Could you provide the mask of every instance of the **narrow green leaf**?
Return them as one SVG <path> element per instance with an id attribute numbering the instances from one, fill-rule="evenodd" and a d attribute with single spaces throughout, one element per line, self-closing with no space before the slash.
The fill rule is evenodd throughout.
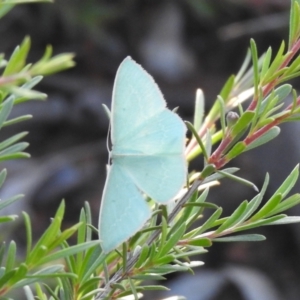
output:
<path id="1" fill-rule="evenodd" d="M 242 141 L 237 143 L 236 143 L 232 149 L 225 155 L 225 158 L 228 160 L 230 160 L 236 157 L 245 151 L 246 147 L 245 143 Z"/>
<path id="2" fill-rule="evenodd" d="M 26 101 L 34 99 L 35 100 L 45 100 L 47 97 L 47 95 L 45 94 L 34 90 L 26 89 L 22 87 L 13 86 L 12 88 L 11 86 L 9 91 L 16 96 L 16 101 L 15 99 L 14 104 L 19 104 Z"/>
<path id="3" fill-rule="evenodd" d="M 202 226 L 198 228 L 195 235 L 198 235 L 202 233 L 211 228 L 216 220 L 221 216 L 223 210 L 220 206 L 206 221 Z"/>
<path id="4" fill-rule="evenodd" d="M 152 269 L 152 268 L 149 269 L 149 273 L 154 273 L 162 275 L 170 274 L 171 273 L 183 271 L 187 271 L 190 268 L 187 266 L 188 267 L 175 265 L 166 264 L 168 265 L 158 266 L 154 266 L 156 267 Z"/>
<path id="5" fill-rule="evenodd" d="M 251 60 L 251 54 L 249 50 L 250 49 L 248 49 L 244 60 L 241 67 L 235 77 L 235 83 L 239 83 L 242 78 L 242 76 L 243 78 L 248 67 Z"/>
<path id="6" fill-rule="evenodd" d="M 127 272 L 126 271 L 127 263 L 127 258 L 128 250 L 127 243 L 123 243 L 122 246 L 122 265 L 123 273 Z"/>
<path id="7" fill-rule="evenodd" d="M 300 221 L 300 217 L 298 216 L 287 216 L 283 218 L 282 218 L 271 223 L 270 225 L 279 225 L 288 224 L 299 223 Z"/>
<path id="8" fill-rule="evenodd" d="M 280 86 L 274 90 L 274 92 L 278 97 L 278 102 L 281 102 L 286 99 L 289 94 L 291 93 L 292 89 L 292 85 L 288 84 L 284 84 Z"/>
<path id="9" fill-rule="evenodd" d="M 244 225 L 238 226 L 240 227 L 235 228 L 235 232 L 247 230 L 255 228 L 272 224 L 272 223 L 285 217 L 287 216 L 283 214 L 281 214 L 279 215 L 273 216 L 268 218 L 259 220 L 254 222 L 249 221 Z"/>
<path id="10" fill-rule="evenodd" d="M 82 225 L 82 226 L 79 227 L 77 233 L 77 244 L 81 244 L 81 243 L 85 242 L 87 227 L 85 210 L 81 208 L 79 220 Z M 76 260 L 78 265 L 81 265 L 83 260 L 84 255 L 85 254 L 81 252 L 77 254 Z"/>
<path id="11" fill-rule="evenodd" d="M 40 75 L 36 76 L 35 76 L 27 82 L 22 85 L 21 88 L 24 89 L 30 90 L 31 89 L 37 85 L 37 84 L 41 82 L 44 77 Z"/>
<path id="12" fill-rule="evenodd" d="M 102 250 L 101 249 L 100 247 L 96 246 L 95 249 L 95 254 L 97 254 L 90 257 L 93 258 L 94 256 L 94 260 L 92 259 L 91 258 L 88 262 L 90 263 L 85 263 L 83 266 L 85 267 L 84 271 L 80 277 L 82 280 L 80 281 L 84 282 L 90 278 L 90 277 L 95 271 L 99 266 L 103 264 L 104 266 L 106 265 L 105 262 L 106 255 L 101 251 L 99 255 L 97 256 L 98 251 Z"/>
<path id="13" fill-rule="evenodd" d="M 236 235 L 234 236 L 217 238 L 213 239 L 213 242 L 250 242 L 261 241 L 266 240 L 265 236 L 257 234 L 246 234 L 244 235 Z"/>
<path id="14" fill-rule="evenodd" d="M 20 263 L 19 267 L 17 268 L 16 272 L 9 282 L 9 286 L 10 285 L 14 286 L 13 285 L 18 282 L 25 278 L 26 275 L 28 271 L 28 268 L 26 264 L 24 263 Z"/>
<path id="15" fill-rule="evenodd" d="M 206 160 L 208 160 L 208 156 L 206 150 L 206 149 L 201 138 L 199 136 L 196 130 L 192 124 L 190 122 L 186 121 L 185 122 L 185 123 L 190 131 L 191 131 L 196 140 L 197 140 L 198 144 L 199 145 Z"/>
<path id="16" fill-rule="evenodd" d="M 16 273 L 16 269 L 12 269 L 14 270 L 11 270 L 7 272 L 5 272 L 5 273 L 0 279 L 0 285 L 1 287 L 5 285 L 15 274 Z"/>
<path id="17" fill-rule="evenodd" d="M 299 12 L 300 8 L 299 7 L 299 3 L 296 1 L 291 1 L 290 17 L 289 28 L 289 50 L 298 38 L 299 32 L 299 19 L 300 15 Z"/>
<path id="18" fill-rule="evenodd" d="M 166 280 L 166 278 L 162 276 L 154 274 L 136 274 L 138 275 L 134 275 L 130 278 L 137 280 L 145 281 L 146 280 L 155 280 L 157 281 L 162 280 Z"/>
<path id="19" fill-rule="evenodd" d="M 203 180 L 203 184 L 207 183 L 224 178 L 225 177 L 224 173 L 229 174 L 231 174 L 236 172 L 240 169 L 239 168 L 231 167 L 232 168 L 227 168 L 222 170 L 222 173 L 219 172 L 209 176 Z"/>
<path id="20" fill-rule="evenodd" d="M 3 123 L 3 127 L 5 127 L 9 126 L 22 122 L 32 119 L 32 115 L 25 115 L 11 119 L 8 120 Z"/>
<path id="21" fill-rule="evenodd" d="M 22 212 L 22 213 L 24 220 L 25 227 L 26 231 L 26 255 L 27 259 L 31 250 L 32 244 L 32 232 L 31 221 L 29 216 L 26 212 Z"/>
<path id="22" fill-rule="evenodd" d="M 255 98 L 259 99 L 258 98 L 259 77 L 259 71 L 258 56 L 256 44 L 254 40 L 252 38 L 250 41 L 250 45 L 252 60 L 253 69 L 253 73 L 254 91 Z"/>
<path id="23" fill-rule="evenodd" d="M 55 253 L 52 253 L 40 259 L 39 264 L 40 265 L 52 262 L 59 259 L 72 255 L 76 254 L 81 251 L 83 251 L 100 243 L 97 240 L 95 241 L 85 242 L 85 243 L 69 247 L 69 248 L 56 251 Z"/>
<path id="24" fill-rule="evenodd" d="M 1 265 L 2 267 L 5 252 L 6 248 L 6 246 L 5 242 L 2 242 L 0 246 L 0 267 Z M 0 277 L 2 276 L 1 272 L 1 266 L 0 268 Z"/>
<path id="25" fill-rule="evenodd" d="M 29 144 L 26 142 L 20 142 L 18 143 L 8 147 L 0 152 L 0 158 L 4 157 L 8 157 L 6 156 L 10 155 L 19 153 L 28 147 Z"/>
<path id="26" fill-rule="evenodd" d="M 282 197 L 285 198 L 286 196 L 294 186 L 298 178 L 299 174 L 299 165 L 298 163 L 289 175 L 284 181 L 280 187 L 275 191 L 274 195 L 278 194 L 278 193 L 282 194 Z"/>
<path id="27" fill-rule="evenodd" d="M 66 240 L 75 233 L 78 229 L 78 228 L 83 227 L 82 224 L 83 223 L 78 223 L 65 230 L 48 246 L 49 250 L 55 249 L 57 247 L 62 244 L 62 242 Z"/>
<path id="28" fill-rule="evenodd" d="M 219 173 L 225 177 L 238 182 L 247 186 L 251 187 L 256 191 L 258 192 L 259 191 L 255 184 L 245 179 L 234 175 L 227 172 L 224 172 L 224 170 L 218 170 L 217 173 Z"/>
<path id="29" fill-rule="evenodd" d="M 18 215 L 10 215 L 6 216 L 0 216 L 0 223 L 4 223 L 13 221 L 17 219 L 18 217 Z"/>
<path id="30" fill-rule="evenodd" d="M 216 171 L 215 165 L 211 164 L 207 164 L 202 171 L 200 177 L 201 179 L 205 179 L 206 178 Z"/>
<path id="31" fill-rule="evenodd" d="M 0 19 L 8 13 L 15 5 L 13 4 L 7 4 L 1 3 L 0 6 Z"/>
<path id="32" fill-rule="evenodd" d="M 247 111 L 243 113 L 237 121 L 235 125 L 232 127 L 231 131 L 231 135 L 234 136 L 238 135 L 239 133 L 249 126 L 250 122 L 251 122 L 255 115 L 256 114 L 252 111 Z"/>
<path id="33" fill-rule="evenodd" d="M 205 102 L 204 99 L 204 95 L 201 89 L 197 89 L 196 94 L 195 104 L 194 117 L 194 121 L 193 123 L 194 127 L 196 130 L 197 131 L 199 130 L 203 121 L 204 110 L 204 106 Z"/>
<path id="34" fill-rule="evenodd" d="M 171 290 L 167 288 L 167 287 L 159 285 L 146 285 L 148 286 L 143 286 L 139 287 L 138 291 L 139 290 L 143 291 L 150 290 L 165 291 Z"/>
<path id="35" fill-rule="evenodd" d="M 185 207 L 191 206 L 192 207 L 201 207 L 206 208 L 217 209 L 219 206 L 213 203 L 208 202 L 202 203 L 200 203 L 196 202 L 192 203 L 189 202 L 185 204 Z"/>
<path id="36" fill-rule="evenodd" d="M 233 74 L 232 76 L 230 76 L 224 85 L 220 93 L 220 97 L 221 96 L 225 103 L 229 100 L 229 96 L 234 86 L 235 80 L 235 78 Z M 214 122 L 218 117 L 220 113 L 219 108 L 220 110 L 218 101 L 215 101 L 213 106 L 210 110 L 205 119 L 207 123 L 214 123 Z"/>
<path id="37" fill-rule="evenodd" d="M 284 79 L 288 76 L 294 76 L 294 74 L 299 72 L 300 66 L 300 58 L 299 56 L 295 58 L 291 63 L 287 69 L 283 76 L 284 78 Z"/>
<path id="38" fill-rule="evenodd" d="M 0 186 L 1 188 L 6 178 L 7 174 L 7 171 L 8 170 L 4 169 L 0 172 Z"/>
<path id="39" fill-rule="evenodd" d="M 159 241 L 158 251 L 157 252 L 157 256 L 160 256 L 160 252 L 161 253 L 165 243 L 167 236 L 168 227 L 167 216 L 162 216 L 162 220 L 161 225 L 162 226 L 161 233 Z"/>
<path id="40" fill-rule="evenodd" d="M 79 282 L 83 282 L 86 281 L 82 279 L 86 274 L 87 272 L 91 275 L 95 270 L 93 266 L 98 259 L 98 258 L 102 256 L 102 251 L 100 245 L 93 247 L 89 248 L 87 251 L 80 252 L 76 255 L 75 264 L 75 271 L 78 275 L 78 280 Z M 80 257 L 81 262 L 79 265 L 78 262 L 78 257 Z"/>
<path id="41" fill-rule="evenodd" d="M 8 76 L 18 72 L 21 71 L 25 64 L 30 47 L 31 42 L 29 37 L 25 37 L 21 45 L 16 47 L 16 48 L 11 56 L 5 69 L 3 73 L 3 76 Z"/>
<path id="42" fill-rule="evenodd" d="M 16 152 L 16 153 L 4 155 L 0 157 L 0 161 L 5 161 L 10 160 L 21 159 L 28 158 L 31 156 L 27 153 L 23 152 Z"/>
<path id="43" fill-rule="evenodd" d="M 268 185 L 269 181 L 269 176 L 267 173 L 266 175 L 263 186 L 259 194 L 256 195 L 249 203 L 242 219 L 240 220 L 242 221 L 247 220 L 256 210 L 259 206 L 262 200 Z"/>
<path id="44" fill-rule="evenodd" d="M 156 255 L 156 246 L 154 242 L 152 245 L 151 243 L 149 254 L 147 260 L 145 262 L 144 266 L 148 265 L 148 264 L 152 265 L 152 263 L 154 259 L 154 258 Z"/>
<path id="45" fill-rule="evenodd" d="M 86 232 L 86 241 L 91 241 L 92 239 L 92 237 L 93 231 L 97 233 L 98 233 L 96 228 L 92 226 L 92 215 L 91 208 L 88 201 L 85 201 L 84 206 L 84 208 L 86 216 L 86 225 L 87 223 Z"/>
<path id="46" fill-rule="evenodd" d="M 75 63 L 73 59 L 75 54 L 71 53 L 63 53 L 52 57 L 40 64 L 39 63 L 35 64 L 34 64 L 30 70 L 30 74 L 35 75 L 48 75 L 59 72 L 60 71 L 71 68 L 75 66 Z"/>
<path id="47" fill-rule="evenodd" d="M 137 269 L 141 267 L 146 260 L 147 256 L 148 258 L 149 251 L 149 247 L 146 243 L 145 245 L 143 245 L 137 261 L 135 264 L 135 268 L 137 268 Z"/>
<path id="48" fill-rule="evenodd" d="M 245 200 L 240 204 L 236 210 L 232 213 L 230 217 L 228 217 L 226 221 L 215 231 L 216 234 L 220 233 L 229 228 L 234 227 L 234 225 L 238 224 L 240 219 L 244 216 L 243 215 L 247 208 L 248 204 L 249 203 Z"/>
<path id="49" fill-rule="evenodd" d="M 1 128 L 11 112 L 13 105 L 13 101 L 11 100 L 7 101 L 5 101 L 1 109 L 0 114 L 0 128 Z"/>
<path id="50" fill-rule="evenodd" d="M 258 138 L 248 145 L 247 146 L 245 150 L 246 151 L 253 149 L 266 143 L 270 141 L 279 135 L 280 131 L 280 128 L 276 126 L 269 130 L 264 134 L 260 137 Z"/>
<path id="51" fill-rule="evenodd" d="M 27 275 L 27 278 L 21 280 L 14 284 L 14 288 L 18 288 L 35 283 L 36 283 L 37 279 L 43 279 L 47 278 L 63 276 L 67 276 L 72 278 L 76 277 L 76 275 L 69 273 L 63 273 L 59 274 L 64 270 L 64 265 L 62 265 L 56 264 L 58 265 L 54 265 L 46 267 L 38 271 L 31 275 Z"/>
<path id="52" fill-rule="evenodd" d="M 132 293 L 134 296 L 135 300 L 139 300 L 139 296 L 138 296 L 135 284 L 133 282 L 130 277 L 128 279 Z"/>
<path id="53" fill-rule="evenodd" d="M 173 262 L 175 258 L 175 255 L 171 254 L 167 254 L 169 255 L 165 255 L 157 258 L 154 263 L 156 264 L 154 265 L 161 265 L 168 264 Z"/>
<path id="54" fill-rule="evenodd" d="M 250 222 L 253 222 L 261 219 L 269 214 L 275 209 L 282 199 L 282 194 L 274 194 L 267 202 L 255 215 L 250 218 Z"/>
<path id="55" fill-rule="evenodd" d="M 185 224 L 186 223 L 182 223 L 180 227 L 173 233 L 171 237 L 169 237 L 167 241 L 164 243 L 162 248 L 160 252 L 159 253 L 158 257 L 166 255 L 178 242 L 182 237 L 185 232 L 186 227 Z"/>
<path id="56" fill-rule="evenodd" d="M 226 103 L 232 90 L 234 86 L 235 80 L 235 76 L 233 75 L 231 75 L 226 82 L 221 90 L 219 95 L 221 96 L 225 103 Z"/>
<path id="57" fill-rule="evenodd" d="M 4 208 L 8 206 L 14 202 L 22 198 L 24 196 L 22 195 L 17 195 L 13 197 L 3 201 L 0 201 L 0 211 Z"/>
<path id="58" fill-rule="evenodd" d="M 272 54 L 272 49 L 273 48 L 269 47 L 263 58 L 263 61 L 261 69 L 261 81 L 262 85 L 266 84 L 264 82 L 264 78 L 267 71 L 270 65 Z"/>
<path id="59" fill-rule="evenodd" d="M 41 258 L 39 254 L 40 248 L 48 245 L 52 243 L 52 241 L 56 239 L 59 233 L 61 224 L 63 217 L 65 209 L 65 203 L 66 202 L 62 201 L 51 224 L 50 225 L 46 230 L 38 241 L 34 248 L 32 250 L 26 261 L 28 265 L 32 265 L 30 264 L 35 263 Z"/>
<path id="60" fill-rule="evenodd" d="M 259 128 L 261 128 L 271 123 L 276 119 L 273 116 L 268 118 L 263 118 L 259 120 L 256 126 L 257 130 Z"/>
<path id="61" fill-rule="evenodd" d="M 29 286 L 24 286 L 24 292 L 27 300 L 35 300 L 35 297 L 32 291 Z"/>
<path id="62" fill-rule="evenodd" d="M 89 279 L 83 283 L 82 282 L 78 290 L 78 294 L 82 294 L 84 295 L 88 293 L 88 291 L 92 291 L 96 289 L 99 285 L 99 282 L 101 282 L 101 277 L 94 277 Z"/>
<path id="63" fill-rule="evenodd" d="M 86 300 L 95 299 L 94 295 L 95 296 L 99 294 L 99 293 L 103 291 L 103 289 L 101 288 L 98 288 L 94 289 L 90 292 L 85 294 L 84 296 L 79 299 L 84 300 Z M 94 298 L 91 298 L 92 297 Z"/>
<path id="64" fill-rule="evenodd" d="M 212 241 L 208 238 L 194 238 L 188 241 L 188 245 L 200 247 L 210 247 L 212 245 Z"/>
<path id="65" fill-rule="evenodd" d="M 271 214 L 267 214 L 267 217 L 272 215 L 276 215 L 277 214 L 285 211 L 299 204 L 300 202 L 300 194 L 295 194 L 283 201 L 274 209 L 269 213 Z"/>
<path id="66" fill-rule="evenodd" d="M 226 112 L 224 99 L 219 95 L 217 96 L 217 100 L 219 104 L 220 120 L 222 131 L 223 132 L 223 136 L 225 136 L 226 128 L 226 123 L 225 118 L 226 120 L 225 116 Z"/>
<path id="67" fill-rule="evenodd" d="M 270 82 L 271 79 L 275 72 L 278 71 L 279 66 L 281 65 L 287 54 L 287 52 L 285 55 L 283 54 L 285 49 L 285 43 L 283 40 L 278 51 L 275 58 L 274 58 L 272 63 L 265 75 L 265 82 Z"/>
<path id="68" fill-rule="evenodd" d="M 0 143 L 0 151 L 10 146 L 24 137 L 29 133 L 27 132 L 23 132 L 18 134 L 17 134 L 7 139 Z"/>
<path id="69" fill-rule="evenodd" d="M 198 191 L 196 191 L 190 198 L 186 204 L 185 204 L 183 209 L 181 211 L 181 215 L 178 221 L 174 222 L 174 223 L 169 231 L 168 235 L 170 235 L 174 233 L 180 226 L 183 223 L 190 217 L 193 211 L 193 207 L 192 204 L 194 204 L 197 200 L 198 195 Z M 201 194 L 202 195 L 205 191 Z"/>
<path id="70" fill-rule="evenodd" d="M 6 271 L 9 271 L 13 269 L 15 264 L 16 254 L 16 248 L 17 250 L 16 243 L 13 241 L 11 241 L 8 248 L 7 255 L 6 263 L 5 265 Z"/>
<path id="71" fill-rule="evenodd" d="M 287 73 L 288 69 L 288 67 L 284 67 L 277 70 L 273 73 L 270 73 L 268 78 L 268 82 L 271 82 L 278 79 L 277 84 L 288 81 L 285 79 L 287 78 L 283 78 L 285 73 Z M 284 55 L 280 62 L 281 63 L 283 63 L 286 58 L 287 60 L 288 55 L 290 55 L 289 51 L 288 53 Z"/>
<path id="72" fill-rule="evenodd" d="M 209 130 L 206 130 L 205 139 L 205 148 L 208 158 L 211 154 L 212 150 L 212 144 L 214 143 L 213 139 Z M 208 164 L 207 163 L 207 159 L 204 155 L 204 165 Z"/>
<path id="73" fill-rule="evenodd" d="M 76 259 L 78 255 L 78 253 L 75 255 L 66 256 L 64 260 L 65 260 L 66 269 L 75 274 L 79 277 L 79 274 L 81 270 L 82 265 L 79 265 Z M 64 249 L 68 249 L 70 246 L 68 242 L 66 241 L 65 241 L 61 243 L 60 248 Z M 86 254 L 84 253 L 82 252 L 82 254 Z M 49 250 L 48 253 L 50 252 Z M 75 282 L 74 284 L 76 284 Z"/>

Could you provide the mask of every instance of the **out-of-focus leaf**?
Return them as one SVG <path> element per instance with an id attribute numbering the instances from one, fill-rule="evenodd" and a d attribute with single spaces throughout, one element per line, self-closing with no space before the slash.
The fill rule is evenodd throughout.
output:
<path id="1" fill-rule="evenodd" d="M 203 91 L 201 89 L 197 89 L 196 94 L 195 105 L 194 116 L 194 120 L 193 124 L 196 131 L 199 130 L 203 120 L 204 110 L 204 106 L 205 104 Z"/>
<path id="2" fill-rule="evenodd" d="M 262 241 L 266 239 L 265 236 L 257 234 L 246 234 L 244 235 L 238 235 L 226 237 L 217 238 L 213 239 L 213 242 L 249 242 Z"/>
<path id="3" fill-rule="evenodd" d="M 271 223 L 270 225 L 279 225 L 288 224 L 299 223 L 300 221 L 300 217 L 296 216 L 287 216 L 283 218 L 282 218 Z"/>
<path id="4" fill-rule="evenodd" d="M 13 102 L 12 100 L 8 100 L 7 102 L 6 100 L 1 108 L 0 115 L 0 128 L 1 128 L 8 117 L 11 111 L 13 106 Z"/>

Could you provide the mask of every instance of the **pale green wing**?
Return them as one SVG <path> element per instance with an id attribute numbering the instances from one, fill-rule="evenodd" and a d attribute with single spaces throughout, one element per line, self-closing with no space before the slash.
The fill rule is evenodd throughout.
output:
<path id="1" fill-rule="evenodd" d="M 166 109 L 154 116 L 137 129 L 137 131 L 120 144 L 113 146 L 112 155 L 113 163 L 118 162 L 131 177 L 133 182 L 135 182 L 139 189 L 158 202 L 162 203 L 166 203 L 177 195 L 185 183 L 187 174 L 187 164 L 184 155 L 184 148 L 186 127 L 180 118 L 176 114 Z"/>
<path id="2" fill-rule="evenodd" d="M 109 169 L 102 197 L 99 221 L 99 237 L 103 251 L 107 253 L 117 247 L 123 242 L 127 240 L 139 230 L 142 228 L 145 223 L 150 217 L 150 210 L 145 200 L 135 184 L 127 174 L 122 169 L 122 167 L 117 164 L 113 164 Z"/>
<path id="3" fill-rule="evenodd" d="M 149 157 L 141 156 L 140 157 L 134 156 L 127 156 L 120 159 L 118 161 L 130 176 L 132 181 L 136 184 L 138 188 L 157 202 L 165 204 L 175 197 L 184 185 L 186 180 L 186 162 L 183 155 L 163 155 L 159 156 L 147 156 Z"/>
<path id="4" fill-rule="evenodd" d="M 120 143 L 114 144 L 112 148 L 112 157 L 115 158 L 118 156 L 122 157 L 130 155 L 142 155 L 146 156 L 159 155 L 165 155 L 178 154 L 183 155 L 185 146 L 185 141 L 186 127 L 185 125 L 178 115 L 165 108 L 164 110 L 151 117 L 137 128 L 124 140 Z"/>
<path id="5" fill-rule="evenodd" d="M 165 101 L 161 92 L 151 76 L 138 64 L 129 57 L 127 57 L 121 64 L 117 72 L 114 84 L 112 105 L 111 110 L 111 135 L 112 143 L 116 145 L 127 139 L 133 132 L 136 133 L 136 128 L 145 122 L 149 120 L 150 117 L 165 109 L 166 105 Z"/>

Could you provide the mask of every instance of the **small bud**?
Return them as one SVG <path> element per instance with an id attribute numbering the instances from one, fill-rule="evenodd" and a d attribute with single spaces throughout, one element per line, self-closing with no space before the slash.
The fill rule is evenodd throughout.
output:
<path id="1" fill-rule="evenodd" d="M 237 121 L 239 118 L 239 117 L 238 113 L 230 111 L 230 112 L 227 113 L 226 118 L 227 125 L 230 129 L 233 125 L 235 125 Z"/>

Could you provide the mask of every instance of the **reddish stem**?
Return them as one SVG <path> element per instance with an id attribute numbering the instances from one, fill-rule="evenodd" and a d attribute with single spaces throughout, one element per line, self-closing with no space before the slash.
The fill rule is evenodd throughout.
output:
<path id="1" fill-rule="evenodd" d="M 217 163 L 221 156 L 223 152 L 230 143 L 232 140 L 232 138 L 231 137 L 227 135 L 221 142 L 218 147 L 210 157 L 208 161 L 209 161 L 209 163 L 213 164 Z"/>

